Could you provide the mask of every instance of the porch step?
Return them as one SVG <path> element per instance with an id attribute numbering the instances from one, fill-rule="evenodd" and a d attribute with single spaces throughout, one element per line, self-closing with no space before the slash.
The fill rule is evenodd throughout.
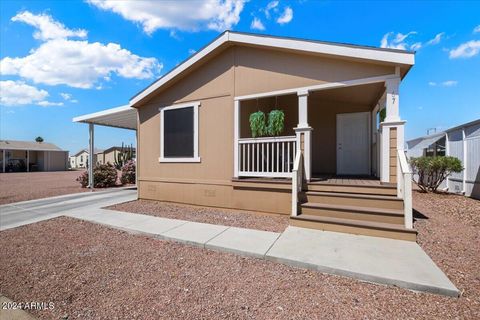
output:
<path id="1" fill-rule="evenodd" d="M 306 194 L 307 201 L 313 203 L 329 204 L 345 206 L 353 206 L 377 208 L 388 209 L 396 209 L 403 210 L 403 200 L 391 195 L 379 195 L 355 193 L 335 192 L 309 191 Z"/>
<path id="2" fill-rule="evenodd" d="M 344 184 L 339 184 L 316 182 L 310 182 L 307 186 L 307 191 L 331 192 L 348 193 L 363 194 L 382 195 L 397 196 L 397 191 L 396 186 L 390 185 L 380 185 Z"/>
<path id="3" fill-rule="evenodd" d="M 399 225 L 404 225 L 404 215 L 403 210 L 398 209 L 371 207 L 365 207 L 353 205 L 348 205 L 330 204 L 322 203 L 309 202 L 301 204 L 301 213 L 311 216 L 327 217 L 345 219 L 360 221 L 374 222 L 387 223 Z"/>
<path id="4" fill-rule="evenodd" d="M 294 226 L 320 230 L 347 233 L 361 235 L 381 237 L 401 240 L 416 241 L 417 230 L 411 229 L 407 229 L 400 225 L 396 224 L 356 220 L 321 216 L 304 214 L 294 217 L 290 217 L 290 224 Z"/>

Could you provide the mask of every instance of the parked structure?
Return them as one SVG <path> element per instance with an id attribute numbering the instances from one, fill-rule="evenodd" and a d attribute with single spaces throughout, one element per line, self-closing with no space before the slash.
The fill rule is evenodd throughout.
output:
<path id="1" fill-rule="evenodd" d="M 122 151 L 122 147 L 116 146 L 114 146 L 107 149 L 102 152 L 97 154 L 97 158 L 96 163 L 101 164 L 107 164 L 105 163 L 115 164 L 118 160 L 118 156 Z M 133 148 L 133 152 L 135 155 L 135 148 Z M 124 149 L 126 148 L 125 146 Z"/>
<path id="2" fill-rule="evenodd" d="M 480 119 L 448 129 L 442 132 L 417 138 L 407 141 L 407 155 L 410 157 L 444 155 L 456 157 L 461 160 L 464 170 L 459 173 L 453 173 L 441 187 L 445 190 L 456 193 L 462 193 L 473 198 L 480 199 Z"/>
<path id="3" fill-rule="evenodd" d="M 90 123 L 90 148 L 93 148 L 93 125 L 98 124 L 137 129 L 137 184 L 140 198 L 278 213 L 291 215 L 291 224 L 305 227 L 410 240 L 416 240 L 416 231 L 412 229 L 411 178 L 404 151 L 404 123 L 399 114 L 399 85 L 414 63 L 414 52 L 248 34 L 227 31 L 201 50 L 131 99 L 129 105 L 75 118 L 74 121 Z M 260 110 L 267 112 L 273 109 L 282 109 L 285 114 L 285 131 L 283 136 L 252 138 L 248 119 L 251 113 Z M 378 123 L 378 112 L 386 107 L 386 121 Z"/>
<path id="4" fill-rule="evenodd" d="M 30 141 L 4 140 L 0 140 L 0 165 L 2 172 L 18 172 L 41 171 L 62 171 L 68 169 L 68 152 L 51 143 Z"/>

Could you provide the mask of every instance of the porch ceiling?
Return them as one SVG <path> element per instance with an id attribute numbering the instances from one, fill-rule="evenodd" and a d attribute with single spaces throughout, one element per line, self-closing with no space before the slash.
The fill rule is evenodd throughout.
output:
<path id="1" fill-rule="evenodd" d="M 372 84 L 362 85 L 318 91 L 314 91 L 310 93 L 310 97 L 313 99 L 344 102 L 351 103 L 366 105 L 374 105 L 379 99 L 382 95 L 385 89 L 384 83 L 374 83 Z"/>
<path id="2" fill-rule="evenodd" d="M 128 105 L 124 106 L 113 108 L 73 118 L 73 122 L 80 122 L 106 126 L 113 127 L 135 130 L 137 129 L 137 110 L 133 108 Z"/>

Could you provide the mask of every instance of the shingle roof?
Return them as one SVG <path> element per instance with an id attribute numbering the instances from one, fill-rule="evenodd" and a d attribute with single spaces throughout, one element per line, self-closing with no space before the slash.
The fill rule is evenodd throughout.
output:
<path id="1" fill-rule="evenodd" d="M 0 140 L 0 150 L 21 150 L 44 151 L 65 151 L 60 148 L 52 143 L 44 142 L 39 143 L 35 141 L 29 141 L 7 140 Z"/>

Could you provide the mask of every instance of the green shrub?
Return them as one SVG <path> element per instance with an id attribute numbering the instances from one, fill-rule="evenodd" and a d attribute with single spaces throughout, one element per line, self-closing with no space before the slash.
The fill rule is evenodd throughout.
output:
<path id="1" fill-rule="evenodd" d="M 117 177 L 117 171 L 113 165 L 109 163 L 105 164 L 96 165 L 93 169 L 94 181 L 94 188 L 103 188 L 112 187 L 116 185 Z M 85 171 L 76 179 L 84 188 L 88 186 L 88 171 Z"/>
<path id="2" fill-rule="evenodd" d="M 460 160 L 456 157 L 444 156 L 437 156 L 435 157 L 425 157 L 411 158 L 410 162 L 414 175 L 414 179 L 420 189 L 426 192 L 431 191 L 436 192 L 441 183 L 453 172 L 459 173 L 464 169 Z"/>
<path id="3" fill-rule="evenodd" d="M 285 120 L 284 112 L 281 110 L 271 110 L 268 116 L 268 123 L 267 130 L 268 134 L 272 136 L 276 136 L 280 134 L 284 131 L 284 118 Z"/>
<path id="4" fill-rule="evenodd" d="M 121 169 L 121 176 L 120 180 L 122 184 L 135 184 L 136 182 L 136 165 L 134 161 L 133 160 L 129 160 Z"/>

